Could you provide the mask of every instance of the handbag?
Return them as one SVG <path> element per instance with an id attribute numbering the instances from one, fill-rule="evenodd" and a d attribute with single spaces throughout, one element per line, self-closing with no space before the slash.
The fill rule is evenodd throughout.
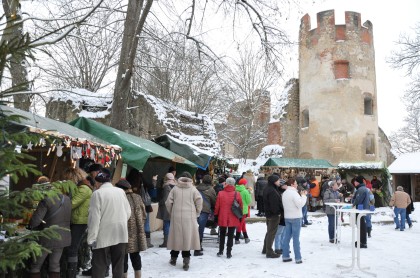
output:
<path id="1" fill-rule="evenodd" d="M 214 222 L 214 212 L 212 208 L 211 209 L 211 205 L 210 202 L 206 199 L 204 194 L 200 191 L 199 192 L 201 195 L 204 201 L 205 202 L 209 205 L 210 209 L 210 213 L 208 215 L 208 219 L 206 220 L 213 222 Z"/>
<path id="2" fill-rule="evenodd" d="M 141 186 L 141 194 L 143 201 L 144 204 L 147 208 L 147 206 L 151 206 L 152 201 L 150 196 L 149 193 L 145 190 L 143 186 Z"/>
<path id="3" fill-rule="evenodd" d="M 243 214 L 242 209 L 239 203 L 236 198 L 236 196 L 237 192 L 235 190 L 234 199 L 231 208 L 231 210 L 236 217 L 240 220 L 242 218 Z"/>

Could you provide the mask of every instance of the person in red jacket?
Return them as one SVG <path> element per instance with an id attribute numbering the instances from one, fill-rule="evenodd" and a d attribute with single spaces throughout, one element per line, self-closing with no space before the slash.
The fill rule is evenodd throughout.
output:
<path id="1" fill-rule="evenodd" d="M 231 209 L 234 198 L 239 202 L 241 208 L 243 209 L 243 205 L 241 195 L 235 191 L 235 178 L 227 178 L 225 185 L 224 190 L 219 192 L 217 196 L 214 214 L 218 224 L 220 232 L 219 237 L 219 251 L 217 254 L 219 257 L 223 255 L 225 241 L 226 231 L 228 232 L 227 249 L 227 257 L 228 259 L 232 257 L 231 250 L 232 252 L 233 240 L 234 234 L 236 227 L 240 225 L 240 221 L 233 213 Z"/>

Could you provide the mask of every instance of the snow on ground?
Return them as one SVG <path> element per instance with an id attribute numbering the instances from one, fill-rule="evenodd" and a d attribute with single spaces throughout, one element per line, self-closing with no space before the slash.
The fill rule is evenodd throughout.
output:
<path id="1" fill-rule="evenodd" d="M 338 268 L 336 264 L 351 265 L 351 228 L 348 224 L 342 227 L 342 237 L 341 244 L 337 245 L 328 242 L 327 219 L 325 215 L 319 212 L 309 213 L 309 219 L 313 224 L 301 230 L 301 251 L 303 259 L 303 264 L 298 265 L 293 262 L 283 263 L 281 259 L 267 259 L 261 252 L 266 229 L 265 222 L 246 225 L 251 242 L 245 245 L 242 239 L 241 244 L 233 246 L 232 258 L 217 257 L 218 245 L 214 242 L 207 242 L 203 244 L 204 256 L 198 257 L 191 257 L 190 270 L 185 272 L 182 268 L 181 254 L 175 267 L 169 264 L 170 255 L 167 249 L 155 247 L 141 253 L 142 259 L 142 277 L 185 277 L 239 277 L 243 278 L 262 277 L 372 277 L 356 268 L 349 273 L 341 273 L 342 269 Z M 388 208 L 378 208 L 372 219 L 373 224 L 372 237 L 368 239 L 368 249 L 361 249 L 361 267 L 369 266 L 371 271 L 379 277 L 420 277 L 420 265 L 418 261 L 418 256 L 420 248 L 420 224 L 416 221 L 420 220 L 420 203 L 415 203 L 416 209 L 411 216 L 414 221 L 413 228 L 403 231 L 395 230 L 392 221 L 392 210 Z M 161 231 L 152 233 L 152 243 L 156 246 L 162 243 L 163 236 Z M 134 277 L 133 269 L 129 269 L 128 277 Z M 345 224 L 349 222 L 348 216 L 345 216 Z M 254 216 L 257 210 L 252 210 Z M 205 229 L 208 237 L 209 230 Z"/>

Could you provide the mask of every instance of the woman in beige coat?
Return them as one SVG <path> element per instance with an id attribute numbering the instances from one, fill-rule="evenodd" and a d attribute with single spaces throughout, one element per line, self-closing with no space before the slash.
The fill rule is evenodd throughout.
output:
<path id="1" fill-rule="evenodd" d="M 124 179 L 120 179 L 116 184 L 116 186 L 124 190 L 131 208 L 131 215 L 128 221 L 128 240 L 126 253 L 124 259 L 124 277 L 127 277 L 128 265 L 128 255 L 130 255 L 130 259 L 135 273 L 135 278 L 141 278 L 141 270 L 142 266 L 141 261 L 140 251 L 144 251 L 147 249 L 147 245 L 146 236 L 144 228 L 144 222 L 146 218 L 146 212 L 145 207 L 140 195 L 137 194 L 132 191 L 130 183 Z"/>
<path id="2" fill-rule="evenodd" d="M 170 264 L 175 266 L 180 251 L 182 251 L 183 263 L 183 269 L 187 271 L 189 268 L 190 257 L 191 255 L 190 250 L 200 250 L 200 242 L 197 219 L 199 216 L 202 209 L 203 200 L 201 195 L 193 185 L 192 177 L 190 173 L 184 171 L 181 175 L 176 186 L 171 190 L 165 204 L 169 213 L 171 216 L 171 223 L 167 245 L 167 249 L 171 251 L 171 257 Z"/>

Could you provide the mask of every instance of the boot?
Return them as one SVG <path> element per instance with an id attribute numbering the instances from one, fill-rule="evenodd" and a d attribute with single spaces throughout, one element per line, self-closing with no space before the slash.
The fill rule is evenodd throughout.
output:
<path id="1" fill-rule="evenodd" d="M 232 258 L 232 256 L 231 252 L 232 248 L 228 248 L 227 251 L 227 257 L 228 259 Z"/>
<path id="2" fill-rule="evenodd" d="M 241 234 L 240 232 L 237 232 L 235 238 L 235 244 L 239 244 L 239 241 Z"/>
<path id="3" fill-rule="evenodd" d="M 49 278 L 60 278 L 60 273 L 58 272 L 49 272 L 48 275 Z"/>
<path id="4" fill-rule="evenodd" d="M 211 228 L 210 235 L 218 235 L 218 231 L 217 233 L 216 228 Z"/>
<path id="5" fill-rule="evenodd" d="M 30 278 L 41 278 L 41 273 L 30 273 Z"/>
<path id="6" fill-rule="evenodd" d="M 146 232 L 146 236 L 147 248 L 151 248 L 155 246 L 152 244 L 151 243 L 150 232 Z"/>
<path id="7" fill-rule="evenodd" d="M 195 250 L 193 255 L 196 256 L 202 256 L 203 254 L 204 253 L 200 250 Z"/>
<path id="8" fill-rule="evenodd" d="M 67 278 L 76 278 L 77 274 L 78 270 L 77 272 L 77 262 L 68 262 L 67 267 Z"/>
<path id="9" fill-rule="evenodd" d="M 174 266 L 176 265 L 177 257 L 171 257 L 171 258 L 169 263 Z"/>
<path id="10" fill-rule="evenodd" d="M 167 235 L 164 235 L 164 240 L 162 244 L 158 246 L 161 248 L 166 248 L 167 247 L 167 243 L 168 237 Z"/>
<path id="11" fill-rule="evenodd" d="M 372 229 L 373 228 L 369 227 L 367 229 L 367 234 L 370 239 L 371 237 L 371 233 Z"/>
<path id="12" fill-rule="evenodd" d="M 249 243 L 250 241 L 249 237 L 248 236 L 247 232 L 243 232 L 244 237 L 245 241 L 245 243 Z"/>
<path id="13" fill-rule="evenodd" d="M 190 259 L 190 257 L 187 257 L 183 258 L 183 269 L 186 271 L 188 271 L 189 267 Z"/>
<path id="14" fill-rule="evenodd" d="M 138 270 L 134 272 L 135 276 L 135 278 L 141 278 L 141 270 Z"/>

